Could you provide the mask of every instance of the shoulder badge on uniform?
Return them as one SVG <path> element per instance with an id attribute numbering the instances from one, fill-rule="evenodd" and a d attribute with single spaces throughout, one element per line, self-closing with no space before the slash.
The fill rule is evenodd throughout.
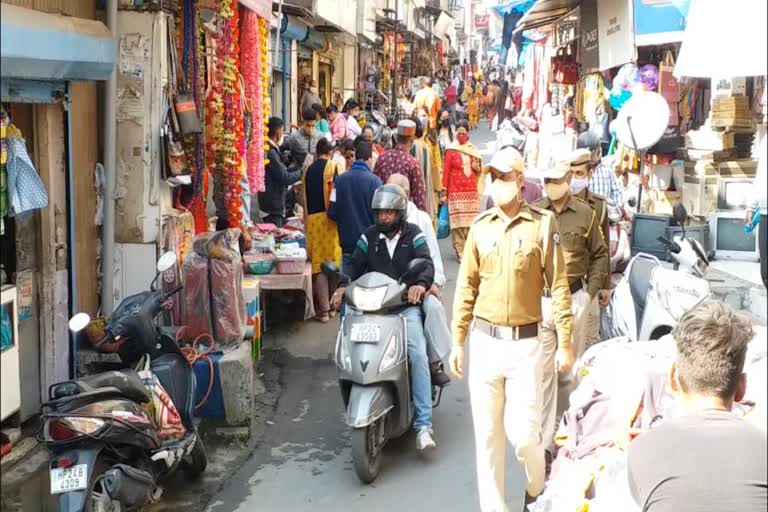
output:
<path id="1" fill-rule="evenodd" d="M 552 241 L 555 245 L 559 245 L 560 243 L 560 236 L 558 232 L 554 232 L 553 234 L 552 232 Z"/>

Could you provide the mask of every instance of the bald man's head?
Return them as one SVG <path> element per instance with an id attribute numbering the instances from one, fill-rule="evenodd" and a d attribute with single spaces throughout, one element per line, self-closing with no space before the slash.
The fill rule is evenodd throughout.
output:
<path id="1" fill-rule="evenodd" d="M 400 186 L 404 191 L 409 200 L 411 196 L 410 185 L 409 181 L 407 177 L 401 174 L 395 174 L 391 175 L 386 184 L 392 184 Z"/>

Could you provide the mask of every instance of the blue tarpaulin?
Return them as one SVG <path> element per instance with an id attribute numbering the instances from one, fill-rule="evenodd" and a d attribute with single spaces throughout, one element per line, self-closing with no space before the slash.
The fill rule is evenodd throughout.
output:
<path id="1" fill-rule="evenodd" d="M 514 12 L 521 14 L 526 12 L 533 7 L 537 0 L 514 0 L 504 4 L 492 7 L 493 9 L 499 16 L 503 17 L 507 14 Z"/>

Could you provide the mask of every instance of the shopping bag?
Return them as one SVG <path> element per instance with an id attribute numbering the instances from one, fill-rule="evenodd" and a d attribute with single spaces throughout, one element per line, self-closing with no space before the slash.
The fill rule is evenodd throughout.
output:
<path id="1" fill-rule="evenodd" d="M 671 52 L 667 51 L 663 60 L 659 66 L 658 84 L 659 90 L 659 94 L 663 96 L 669 105 L 670 111 L 668 126 L 675 127 L 678 125 L 678 108 L 680 97 L 680 86 L 673 74 L 675 63 L 674 58 Z"/>
<path id="2" fill-rule="evenodd" d="M 552 74 L 552 81 L 554 84 L 567 85 L 574 85 L 578 82 L 579 74 L 579 65 L 576 59 L 575 52 L 570 44 L 558 49 L 555 56 L 551 58 Z"/>
<path id="3" fill-rule="evenodd" d="M 138 366 L 138 373 L 148 391 L 150 392 L 151 400 L 145 407 L 153 421 L 157 430 L 158 436 L 161 440 L 168 440 L 182 438 L 187 431 L 183 424 L 180 415 L 169 394 L 164 388 L 155 374 L 151 371 L 150 359 L 147 354 L 140 362 Z"/>
<path id="4" fill-rule="evenodd" d="M 438 239 L 442 239 L 447 238 L 450 234 L 450 226 L 448 206 L 443 204 L 439 209 L 438 218 L 437 235 Z"/>

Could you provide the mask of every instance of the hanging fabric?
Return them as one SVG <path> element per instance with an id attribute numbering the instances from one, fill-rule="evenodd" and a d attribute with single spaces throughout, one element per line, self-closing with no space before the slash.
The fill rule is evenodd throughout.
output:
<path id="1" fill-rule="evenodd" d="M 46 189 L 28 154 L 25 141 L 17 128 L 11 124 L 8 128 L 8 136 L 7 140 L 8 154 L 7 170 L 8 174 L 8 189 L 10 196 L 10 215 L 12 216 L 35 209 L 44 208 L 48 206 L 48 198 Z"/>

